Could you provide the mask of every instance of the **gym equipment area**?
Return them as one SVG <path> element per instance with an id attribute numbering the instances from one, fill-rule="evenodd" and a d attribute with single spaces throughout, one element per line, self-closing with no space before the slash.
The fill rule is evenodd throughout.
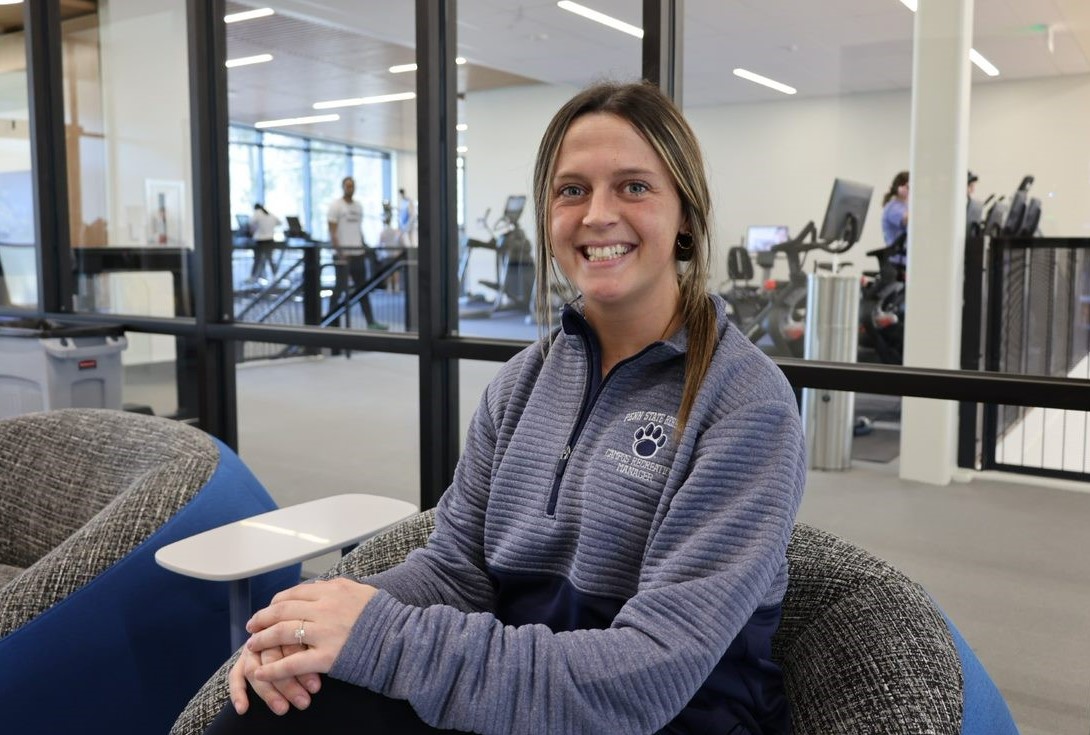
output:
<path id="1" fill-rule="evenodd" d="M 526 195 L 512 195 L 507 198 L 503 213 L 493 222 L 489 223 L 490 208 L 478 221 L 479 227 L 489 234 L 488 240 L 466 237 L 460 247 L 458 270 L 459 288 L 459 319 L 486 318 L 498 312 L 509 311 L 527 315 L 533 308 L 532 297 L 534 282 L 533 246 L 519 224 L 526 202 Z M 477 252 L 494 257 L 494 279 L 473 279 L 470 274 L 471 264 Z"/>

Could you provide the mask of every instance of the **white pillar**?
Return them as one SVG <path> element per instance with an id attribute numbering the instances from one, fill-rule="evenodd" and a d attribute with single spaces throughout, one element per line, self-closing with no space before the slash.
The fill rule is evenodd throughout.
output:
<path id="1" fill-rule="evenodd" d="M 911 126 L 911 148 L 905 351 L 905 366 L 958 369 L 965 222 L 970 79 L 971 71 L 969 57 L 972 34 L 973 0 L 919 0 L 915 21 Z M 905 397 L 902 407 L 900 474 L 901 478 L 942 485 L 949 483 L 956 466 L 957 406 L 955 402 Z"/>

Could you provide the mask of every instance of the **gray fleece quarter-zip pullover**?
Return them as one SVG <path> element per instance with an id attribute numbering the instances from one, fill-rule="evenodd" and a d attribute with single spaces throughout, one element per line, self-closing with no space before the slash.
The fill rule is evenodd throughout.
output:
<path id="1" fill-rule="evenodd" d="M 330 675 L 410 702 L 424 721 L 436 726 L 483 733 L 779 733 L 791 730 L 780 670 L 771 660 L 771 643 L 787 581 L 786 549 L 805 481 L 805 448 L 795 398 L 783 374 L 726 320 L 723 300 L 711 295 L 718 313 L 719 343 L 689 420 L 679 437 L 674 429 L 684 380 L 685 329 L 620 363 L 602 380 L 596 335 L 577 310 L 569 307 L 545 357 L 537 343 L 511 359 L 490 384 L 473 419 L 454 481 L 441 500 L 429 544 L 395 568 L 366 580 L 381 589 L 362 612 Z"/>

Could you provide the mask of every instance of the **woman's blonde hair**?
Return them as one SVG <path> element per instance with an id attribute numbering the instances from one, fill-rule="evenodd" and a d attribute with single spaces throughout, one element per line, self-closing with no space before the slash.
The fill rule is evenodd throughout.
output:
<path id="1" fill-rule="evenodd" d="M 684 252 L 687 259 L 679 268 L 680 310 L 688 335 L 684 390 L 678 416 L 679 432 L 688 419 L 698 391 L 707 372 L 718 338 L 715 308 L 705 291 L 709 273 L 710 245 L 709 240 L 710 197 L 702 155 L 695 135 L 677 106 L 656 86 L 648 82 L 626 83 L 602 82 L 587 88 L 568 101 L 554 116 L 543 135 L 535 165 L 533 189 L 536 218 L 536 312 L 541 330 L 550 332 L 553 318 L 551 296 L 554 283 L 565 278 L 556 268 L 549 239 L 551 191 L 559 149 L 570 126 L 578 117 L 595 113 L 608 113 L 627 121 L 651 145 L 671 175 L 681 202 L 682 216 L 692 240 L 692 247 Z"/>

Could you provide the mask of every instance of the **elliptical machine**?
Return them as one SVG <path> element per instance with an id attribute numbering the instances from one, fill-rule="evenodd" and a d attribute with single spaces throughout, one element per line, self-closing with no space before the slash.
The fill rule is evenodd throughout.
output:
<path id="1" fill-rule="evenodd" d="M 461 318 L 486 317 L 497 311 L 505 310 L 530 311 L 534 278 L 533 248 L 527 236 L 518 223 L 526 203 L 526 195 L 510 195 L 507 200 L 503 214 L 491 225 L 488 221 L 489 209 L 479 221 L 481 225 L 491 236 L 489 240 L 468 238 L 459 263 L 459 283 L 463 295 L 460 300 L 463 307 L 460 314 Z M 470 259 L 475 249 L 489 251 L 495 254 L 496 280 L 479 280 L 477 284 L 495 292 L 491 299 L 479 294 L 470 293 L 467 288 L 466 279 Z M 473 305 L 484 305 L 483 309 L 474 309 Z"/>

